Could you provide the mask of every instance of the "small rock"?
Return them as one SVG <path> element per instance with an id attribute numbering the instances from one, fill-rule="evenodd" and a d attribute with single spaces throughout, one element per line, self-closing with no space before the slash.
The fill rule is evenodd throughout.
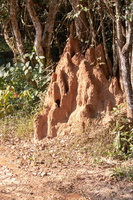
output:
<path id="1" fill-rule="evenodd" d="M 35 172 L 31 173 L 35 176 L 37 176 L 37 173 Z"/>
<path id="2" fill-rule="evenodd" d="M 47 172 L 43 172 L 39 175 L 41 175 L 41 177 L 47 176 Z"/>

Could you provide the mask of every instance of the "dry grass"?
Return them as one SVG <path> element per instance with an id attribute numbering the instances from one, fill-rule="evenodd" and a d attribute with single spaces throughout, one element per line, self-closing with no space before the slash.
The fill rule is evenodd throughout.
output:
<path id="1" fill-rule="evenodd" d="M 37 143 L 35 149 L 36 147 L 34 158 L 36 158 L 36 162 L 41 162 L 41 158 L 45 158 L 45 165 L 48 167 L 52 165 L 56 167 L 60 165 L 68 165 L 74 163 L 80 164 L 81 163 L 87 163 L 93 156 L 94 160 L 96 157 L 105 156 L 109 155 L 109 154 L 113 147 L 113 143 L 114 137 L 111 133 L 110 131 L 110 127 L 103 128 L 102 126 L 96 123 L 96 120 L 90 120 L 92 121 L 88 123 L 88 125 L 85 132 L 83 131 L 81 126 L 75 125 L 73 123 L 74 128 L 72 132 L 68 132 L 67 134 L 63 135 L 62 134 L 52 139 L 45 138 L 45 139 Z M 90 125 L 91 122 L 91 126 Z"/>
<path id="2" fill-rule="evenodd" d="M 13 116 L 10 115 L 5 117 L 1 119 L 0 120 L 0 137 L 5 140 L 10 140 L 11 138 L 18 139 L 22 139 L 26 140 L 31 138 L 32 136 L 33 138 L 33 117 L 32 115 L 28 115 L 20 113 L 18 113 Z"/>

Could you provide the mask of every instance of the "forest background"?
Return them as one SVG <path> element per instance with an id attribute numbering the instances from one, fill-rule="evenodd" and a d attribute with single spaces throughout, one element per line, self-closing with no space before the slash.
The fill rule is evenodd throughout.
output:
<path id="1" fill-rule="evenodd" d="M 81 131 L 78 137 L 74 137 L 74 141 L 69 140 L 70 146 L 75 145 L 75 149 L 78 140 L 78 149 L 83 148 L 86 156 L 87 148 L 90 156 L 90 148 L 86 145 L 92 146 L 92 154 L 112 156 L 122 159 L 132 158 L 133 154 L 133 93 L 133 0 L 44 0 L 2 0 L 0 3 L 0 89 L 0 139 L 19 141 L 18 138 L 25 139 L 33 138 L 33 114 L 37 113 L 44 101 L 45 94 L 47 91 L 51 76 L 63 52 L 65 46 L 71 34 L 80 40 L 82 47 L 82 54 L 84 54 L 89 47 L 95 47 L 101 43 L 104 49 L 105 57 L 109 73 L 108 79 L 116 77 L 122 90 L 125 94 L 127 111 L 125 117 L 121 111 L 126 104 L 120 105 L 113 110 L 113 125 L 99 129 L 98 136 L 94 143 L 90 142 L 89 136 L 84 133 L 81 140 Z M 132 179 L 133 169 L 124 171 L 124 174 Z M 95 121 L 90 125 L 93 133 L 97 127 Z M 123 176 L 123 172 L 116 170 L 115 176 Z M 59 142 L 59 149 L 62 149 Z M 74 154 L 76 155 L 77 148 Z M 68 157 L 71 152 L 68 152 Z M 55 146 L 57 145 L 55 141 Z"/>
<path id="2" fill-rule="evenodd" d="M 96 46 L 99 44 L 103 44 L 105 55 L 110 77 L 114 76 L 118 78 L 122 90 L 125 91 L 127 106 L 127 117 L 131 119 L 133 118 L 133 0 L 80 0 L 38 0 L 3 0 L 0 4 L 0 38 L 1 42 L 0 49 L 1 62 L 0 71 L 0 116 L 2 117 L 20 109 L 31 111 L 39 99 L 39 97 L 46 89 L 50 80 L 50 76 L 55 69 L 56 64 L 59 60 L 70 34 L 70 25 L 74 23 L 74 29 L 73 34 L 82 42 L 82 53 L 86 52 L 86 49 L 92 46 Z"/>

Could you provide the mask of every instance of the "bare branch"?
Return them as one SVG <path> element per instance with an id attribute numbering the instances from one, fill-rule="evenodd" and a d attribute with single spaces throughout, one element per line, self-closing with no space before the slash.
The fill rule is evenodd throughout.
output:
<path id="1" fill-rule="evenodd" d="M 104 3 L 108 12 L 108 13 L 113 21 L 116 21 L 115 14 L 114 15 L 113 11 L 110 6 L 108 0 L 103 0 Z"/>

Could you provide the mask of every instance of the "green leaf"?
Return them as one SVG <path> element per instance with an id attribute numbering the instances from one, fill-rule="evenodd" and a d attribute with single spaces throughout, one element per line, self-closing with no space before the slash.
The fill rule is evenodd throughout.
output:
<path id="1" fill-rule="evenodd" d="M 10 70 L 10 72 L 13 72 L 14 71 L 14 67 L 11 67 Z"/>
<path id="2" fill-rule="evenodd" d="M 101 65 L 104 65 L 106 63 L 103 62 L 101 62 L 97 64 Z"/>
<path id="3" fill-rule="evenodd" d="M 5 79 L 9 74 L 9 72 L 5 72 L 3 75 Z"/>
<path id="4" fill-rule="evenodd" d="M 33 67 L 29 66 L 28 70 L 32 70 L 32 68 Z"/>
<path id="5" fill-rule="evenodd" d="M 25 75 L 27 75 L 29 71 L 27 68 L 24 72 Z"/>
<path id="6" fill-rule="evenodd" d="M 15 64 L 19 67 L 23 67 L 24 65 L 24 63 L 20 63 L 20 62 Z"/>
<path id="7" fill-rule="evenodd" d="M 46 57 L 42 56 L 39 56 L 39 59 L 44 59 Z"/>
<path id="8" fill-rule="evenodd" d="M 4 74 L 1 70 L 0 73 L 0 77 L 3 77 Z"/>
<path id="9" fill-rule="evenodd" d="M 32 60 L 35 54 L 35 52 L 33 52 L 31 53 L 29 58 L 31 59 L 29 60 Z"/>
<path id="10" fill-rule="evenodd" d="M 26 65 L 24 65 L 22 69 L 23 69 L 24 72 L 26 69 Z"/>
<path id="11" fill-rule="evenodd" d="M 26 61 L 25 67 L 28 68 L 30 63 L 30 61 L 28 61 L 27 63 Z"/>
<path id="12" fill-rule="evenodd" d="M 122 125 L 123 126 L 119 127 L 119 130 L 121 130 L 126 126 Z"/>
<path id="13" fill-rule="evenodd" d="M 10 62 L 6 64 L 6 68 L 8 68 L 8 70 L 11 66 L 11 63 Z"/>
<path id="14" fill-rule="evenodd" d="M 30 55 L 31 54 L 27 53 L 23 56 L 28 57 L 30 57 Z"/>

